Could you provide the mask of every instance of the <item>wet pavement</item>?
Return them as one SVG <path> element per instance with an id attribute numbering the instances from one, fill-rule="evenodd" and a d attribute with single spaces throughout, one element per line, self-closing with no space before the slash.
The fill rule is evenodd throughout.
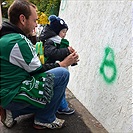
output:
<path id="1" fill-rule="evenodd" d="M 72 115 L 58 115 L 57 113 L 57 117 L 65 120 L 65 127 L 64 127 L 61 129 L 53 129 L 55 130 L 48 129 L 38 130 L 33 128 L 33 115 L 28 115 L 22 116 L 17 118 L 17 123 L 13 128 L 9 129 L 3 126 L 1 122 L 0 123 L 0 133 L 108 133 L 98 121 L 88 112 L 85 108 L 74 96 L 71 92 L 67 89 L 66 95 L 67 93 L 67 99 L 69 103 L 69 105 L 75 109 L 75 113 Z"/>

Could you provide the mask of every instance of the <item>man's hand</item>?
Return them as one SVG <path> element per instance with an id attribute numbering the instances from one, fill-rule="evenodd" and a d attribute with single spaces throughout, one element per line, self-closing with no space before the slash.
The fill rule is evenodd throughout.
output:
<path id="1" fill-rule="evenodd" d="M 78 62 L 79 61 L 79 57 L 77 53 L 78 52 L 73 52 L 73 53 L 67 56 L 63 61 L 59 62 L 59 65 L 62 67 L 67 67 L 73 64 Z"/>

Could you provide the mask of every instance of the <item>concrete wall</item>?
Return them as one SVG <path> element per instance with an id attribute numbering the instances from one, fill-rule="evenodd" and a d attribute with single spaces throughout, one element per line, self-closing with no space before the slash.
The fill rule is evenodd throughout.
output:
<path id="1" fill-rule="evenodd" d="M 119 0 L 109 0 L 111 1 L 95 0 L 90 1 L 88 0 L 62 0 L 60 8 L 59 16 L 63 18 L 66 22 L 68 24 L 69 28 L 66 38 L 70 41 L 70 43 L 77 51 L 80 57 L 80 61 L 77 66 L 71 67 L 69 69 L 71 74 L 70 81 L 68 87 L 76 97 L 88 110 L 106 129 L 110 133 L 128 133 L 132 132 L 131 123 L 132 108 L 131 104 L 132 100 L 132 62 L 131 55 L 132 57 L 131 42 L 131 1 L 127 0 L 123 1 Z"/>

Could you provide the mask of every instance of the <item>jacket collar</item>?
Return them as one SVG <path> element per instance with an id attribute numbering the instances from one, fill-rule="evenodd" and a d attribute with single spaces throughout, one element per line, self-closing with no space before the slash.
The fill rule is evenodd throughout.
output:
<path id="1" fill-rule="evenodd" d="M 40 35 L 40 40 L 43 41 L 47 40 L 48 39 L 57 35 L 52 29 L 51 31 L 49 24 L 47 24 L 43 29 Z"/>
<path id="2" fill-rule="evenodd" d="M 22 34 L 26 36 L 22 30 L 15 25 L 9 22 L 5 21 L 2 23 L 2 27 L 0 31 L 0 37 L 1 37 L 7 34 L 14 33 L 18 33 Z"/>

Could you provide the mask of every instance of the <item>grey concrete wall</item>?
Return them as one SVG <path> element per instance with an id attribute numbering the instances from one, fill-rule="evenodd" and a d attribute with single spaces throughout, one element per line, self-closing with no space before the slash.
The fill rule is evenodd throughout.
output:
<path id="1" fill-rule="evenodd" d="M 114 0 L 107 1 L 99 0 L 62 0 L 60 8 L 59 16 L 65 20 L 69 27 L 69 29 L 66 38 L 70 41 L 70 45 L 74 47 L 77 51 L 80 57 L 80 61 L 77 66 L 69 67 L 70 73 L 71 73 L 70 80 L 68 87 L 76 97 L 87 109 L 106 129 L 110 133 L 128 133 L 132 132 L 131 123 L 132 108 L 131 104 L 132 100 L 132 62 L 131 55 L 132 57 L 131 42 L 131 1 L 127 0 L 126 1 Z"/>

